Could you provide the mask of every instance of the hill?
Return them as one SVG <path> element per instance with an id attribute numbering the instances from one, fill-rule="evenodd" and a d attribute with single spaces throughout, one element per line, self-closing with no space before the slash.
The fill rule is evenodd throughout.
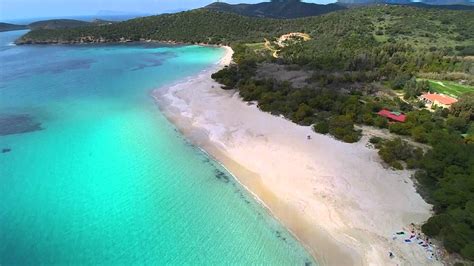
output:
<path id="1" fill-rule="evenodd" d="M 201 9 L 173 14 L 167 14 L 134 19 L 109 25 L 96 26 L 86 23 L 82 26 L 69 29 L 44 29 L 34 30 L 17 40 L 17 44 L 30 43 L 41 43 L 114 42 L 148 40 L 191 43 L 228 44 L 239 42 L 262 42 L 265 38 L 270 39 L 289 32 L 305 32 L 316 38 L 304 43 L 304 46 L 297 56 L 291 47 L 281 53 L 292 62 L 314 61 L 315 54 L 328 56 L 340 48 L 339 54 L 346 54 L 350 51 L 359 50 L 386 43 L 405 43 L 411 45 L 415 50 L 440 51 L 452 55 L 471 55 L 474 45 L 474 20 L 471 12 L 434 9 L 425 9 L 397 5 L 392 6 L 371 6 L 339 11 L 321 16 L 292 19 L 275 19 L 248 17 L 230 13 Z"/>
<path id="2" fill-rule="evenodd" d="M 11 31 L 17 30 L 21 30 L 28 29 L 28 26 L 24 25 L 19 25 L 7 23 L 1 23 L 0 21 L 0 32 Z"/>
<path id="3" fill-rule="evenodd" d="M 431 5 L 469 5 L 474 6 L 474 4 L 472 1 L 466 0 L 425 0 L 422 2 Z"/>
<path id="4" fill-rule="evenodd" d="M 54 19 L 50 20 L 46 20 L 34 22 L 28 25 L 18 25 L 6 23 L 0 23 L 0 32 L 20 30 L 28 29 L 35 30 L 39 30 L 43 29 L 47 30 L 62 29 L 68 29 L 87 26 L 102 26 L 111 24 L 116 22 L 114 22 L 100 19 L 96 19 L 90 22 L 83 21 L 70 19 Z"/>
<path id="5" fill-rule="evenodd" d="M 216 2 L 204 7 L 206 9 L 225 12 L 229 12 L 245 16 L 284 19 L 288 19 L 313 16 L 316 16 L 340 10 L 346 9 L 345 7 L 335 4 L 322 5 L 311 3 L 307 3 L 299 1 L 274 1 L 270 2 L 265 2 L 254 4 L 236 4 L 234 5 L 220 2 Z"/>
<path id="6" fill-rule="evenodd" d="M 337 3 L 340 4 L 347 5 L 382 4 L 401 4 L 410 5 L 414 4 L 415 5 L 419 4 L 431 6 L 442 6 L 457 5 L 470 6 L 474 6 L 474 4 L 468 0 L 425 0 L 420 2 L 409 0 L 338 0 Z"/>
<path id="7" fill-rule="evenodd" d="M 99 19 L 95 19 L 91 22 L 84 21 L 71 19 L 54 19 L 50 20 L 46 20 L 34 22 L 28 25 L 29 28 L 33 30 L 44 29 L 50 29 L 48 30 L 57 29 L 68 29 L 81 27 L 88 26 L 99 26 L 106 25 L 114 23 L 115 22 Z"/>
<path id="8" fill-rule="evenodd" d="M 459 4 L 439 5 L 430 4 L 419 2 L 414 2 L 409 4 L 412 6 L 423 8 L 433 8 L 442 9 L 455 10 L 459 10 L 474 11 L 474 5 Z"/>
<path id="9" fill-rule="evenodd" d="M 78 20 L 68 19 L 54 19 L 50 20 L 47 20 L 34 22 L 28 25 L 30 29 L 34 30 L 41 29 L 63 29 L 72 28 L 91 25 L 89 24 L 91 23 L 87 22 Z"/>
<path id="10" fill-rule="evenodd" d="M 88 26 L 68 29 L 59 29 L 55 30 L 47 29 L 34 30 L 17 40 L 17 44 L 32 43 L 67 43 L 90 42 L 114 42 L 127 41 L 154 40 L 187 43 L 208 43 L 212 44 L 223 43 L 227 44 L 239 41 L 261 41 L 263 37 L 272 37 L 296 29 L 291 25 L 301 24 L 294 21 L 288 21 L 247 17 L 241 16 L 236 14 L 212 11 L 204 8 L 192 11 L 139 18 L 100 27 L 92 27 Z"/>
<path id="11" fill-rule="evenodd" d="M 432 4 L 428 4 L 425 2 L 412 2 L 408 0 L 392 1 L 380 1 L 368 2 L 364 0 L 360 1 L 345 1 L 343 2 L 341 1 L 336 4 L 343 6 L 347 8 L 356 8 L 374 5 L 386 4 L 389 5 L 400 5 L 409 6 L 428 9 L 438 9 L 455 10 L 474 11 L 474 5 L 460 4 L 446 4 L 442 5 Z"/>

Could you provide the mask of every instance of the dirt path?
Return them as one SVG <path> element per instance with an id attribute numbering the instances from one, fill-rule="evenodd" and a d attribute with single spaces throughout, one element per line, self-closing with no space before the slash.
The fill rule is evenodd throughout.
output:
<path id="1" fill-rule="evenodd" d="M 272 52 L 272 56 L 275 58 L 278 58 L 278 50 L 272 48 L 271 46 L 271 42 L 265 38 L 264 41 L 265 39 L 265 48 L 271 51 Z"/>

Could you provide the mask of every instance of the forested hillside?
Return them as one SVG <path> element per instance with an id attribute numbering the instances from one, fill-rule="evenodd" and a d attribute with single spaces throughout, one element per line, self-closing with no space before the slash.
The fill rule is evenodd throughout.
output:
<path id="1" fill-rule="evenodd" d="M 386 64 L 386 57 L 395 53 L 409 60 L 417 60 L 416 57 L 426 52 L 439 56 L 450 55 L 474 55 L 474 13 L 469 11 L 461 12 L 442 10 L 429 10 L 410 7 L 392 6 L 380 6 L 378 7 L 370 7 L 338 12 L 304 21 L 304 31 L 314 37 L 311 41 L 288 47 L 281 56 L 289 63 L 304 64 L 327 68 L 344 68 L 371 69 Z M 419 62 L 418 65 L 408 66 L 414 71 L 419 71 Z M 381 53 L 385 46 L 388 53 Z M 358 62 L 349 62 L 356 59 Z"/>
<path id="2" fill-rule="evenodd" d="M 331 4 L 323 5 L 291 0 L 284 1 L 277 1 L 265 2 L 254 4 L 238 4 L 234 5 L 220 2 L 215 2 L 203 8 L 216 11 L 229 12 L 245 16 L 269 18 L 287 19 L 316 16 L 340 10 L 347 9 L 344 6 L 336 4 Z"/>
<path id="3" fill-rule="evenodd" d="M 34 22 L 28 25 L 29 28 L 33 30 L 38 29 L 66 29 L 79 27 L 88 26 L 92 23 L 83 21 L 70 19 L 54 19 L 52 20 L 46 20 Z"/>
<path id="4" fill-rule="evenodd" d="M 111 25 L 99 27 L 84 27 L 66 30 L 42 30 L 32 31 L 17 41 L 17 43 L 80 42 L 116 42 L 126 40 L 134 41 L 143 40 L 153 40 L 192 43 L 228 44 L 243 41 L 249 42 L 256 41 L 260 41 L 265 37 L 270 37 L 285 33 L 294 29 L 297 24 L 295 21 L 284 21 L 268 19 L 262 19 L 245 17 L 233 14 L 204 10 L 194 10 L 194 11 L 139 18 Z"/>
<path id="5" fill-rule="evenodd" d="M 300 64 L 311 61 L 320 54 L 325 54 L 329 57 L 340 53 L 345 59 L 362 49 L 370 48 L 383 43 L 393 43 L 400 41 L 414 48 L 441 52 L 449 54 L 473 54 L 474 38 L 473 13 L 468 11 L 432 10 L 398 6 L 375 6 L 337 12 L 322 16 L 290 20 L 280 20 L 245 17 L 233 14 L 208 10 L 200 10 L 140 18 L 111 25 L 89 26 L 63 30 L 34 30 L 20 39 L 17 43 L 56 42 L 104 41 L 109 42 L 124 40 L 138 41 L 139 39 L 193 43 L 228 44 L 240 42 L 260 42 L 265 38 L 272 38 L 291 31 L 305 32 L 313 36 L 312 41 L 304 43 L 302 47 L 296 46 L 287 49 L 285 58 Z M 298 54 L 298 50 L 305 52 Z"/>

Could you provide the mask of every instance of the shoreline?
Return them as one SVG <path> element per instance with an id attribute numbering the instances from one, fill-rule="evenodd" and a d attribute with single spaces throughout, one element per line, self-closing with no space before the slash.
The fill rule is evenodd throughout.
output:
<path id="1" fill-rule="evenodd" d="M 196 75 L 178 83 L 156 90 L 152 94 L 163 113 L 187 138 L 224 166 L 260 203 L 296 237 L 320 265 L 350 265 L 389 264 L 420 265 L 432 263 L 417 247 L 394 241 L 390 238 L 391 234 L 413 222 L 418 224 L 430 217 L 430 206 L 417 194 L 407 171 L 396 172 L 385 169 L 380 165 L 376 152 L 365 147 L 363 140 L 355 144 L 346 144 L 327 136 L 317 134 L 308 127 L 299 126 L 287 120 L 261 111 L 255 106 L 243 102 L 236 92 L 222 90 L 219 84 L 211 79 L 211 74 L 229 64 L 232 59 L 232 48 L 224 46 L 225 54 L 218 63 Z M 392 260 L 387 256 L 390 250 L 396 255 Z M 307 134 L 311 136 L 311 140 L 306 139 Z"/>

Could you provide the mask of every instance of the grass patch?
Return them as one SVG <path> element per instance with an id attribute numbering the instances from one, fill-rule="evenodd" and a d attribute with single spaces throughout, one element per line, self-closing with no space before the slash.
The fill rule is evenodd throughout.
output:
<path id="1" fill-rule="evenodd" d="M 466 93 L 474 91 L 474 86 L 462 85 L 455 82 L 449 81 L 445 81 L 429 80 L 428 78 L 429 85 L 430 83 L 430 88 L 436 92 L 452 96 L 457 98 Z"/>
<path id="2" fill-rule="evenodd" d="M 259 43 L 250 43 L 244 44 L 248 47 L 255 50 L 260 50 L 265 49 L 265 43 L 263 42 Z"/>

